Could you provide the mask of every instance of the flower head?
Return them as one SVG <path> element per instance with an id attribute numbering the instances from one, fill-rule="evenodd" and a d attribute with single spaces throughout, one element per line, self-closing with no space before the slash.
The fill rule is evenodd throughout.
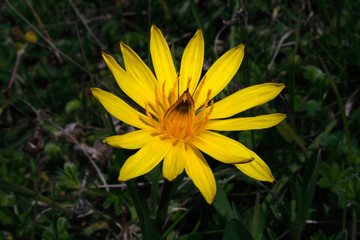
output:
<path id="1" fill-rule="evenodd" d="M 244 55 L 244 44 L 231 49 L 218 59 L 200 80 L 204 57 L 204 42 L 202 32 L 198 30 L 186 47 L 183 53 L 179 75 L 176 71 L 169 48 L 160 30 L 154 24 L 151 29 L 150 51 L 156 77 L 135 52 L 127 45 L 120 43 L 120 47 L 123 55 L 125 70 L 109 55 L 103 52 L 103 57 L 121 89 L 143 109 L 143 113 L 133 108 L 121 99 L 114 95 L 98 88 L 91 88 L 92 93 L 110 114 L 124 122 L 139 129 L 122 135 L 117 135 L 106 138 L 104 142 L 115 147 L 130 149 L 141 149 L 127 159 L 120 171 L 119 180 L 125 181 L 147 173 L 163 160 L 163 174 L 166 179 L 173 180 L 185 170 L 208 203 L 212 203 L 216 192 L 216 184 L 213 174 L 201 151 L 224 163 L 233 164 L 246 175 L 262 181 L 275 181 L 269 168 L 260 157 L 240 143 L 213 131 L 236 131 L 269 128 L 279 123 L 285 118 L 284 114 L 277 113 L 253 117 L 229 118 L 241 112 L 269 101 L 278 95 L 285 86 L 281 83 L 265 83 L 243 89 L 215 103 L 211 100 L 230 82 L 240 66 Z"/>

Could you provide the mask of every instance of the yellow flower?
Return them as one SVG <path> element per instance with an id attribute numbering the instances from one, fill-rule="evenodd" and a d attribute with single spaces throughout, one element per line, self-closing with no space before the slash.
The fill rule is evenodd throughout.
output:
<path id="1" fill-rule="evenodd" d="M 26 32 L 26 33 L 24 37 L 27 42 L 32 43 L 36 43 L 37 41 L 37 34 L 36 36 L 35 32 L 31 31 L 30 31 Z"/>
<path id="2" fill-rule="evenodd" d="M 125 70 L 109 55 L 103 52 L 103 57 L 121 89 L 142 108 L 142 113 L 133 108 L 121 99 L 114 95 L 98 88 L 91 88 L 92 93 L 110 114 L 122 121 L 139 129 L 135 131 L 121 135 L 117 135 L 106 138 L 104 142 L 114 147 L 140 150 L 127 159 L 120 171 L 119 181 L 125 181 L 147 173 L 163 160 L 163 176 L 170 181 L 175 179 L 184 169 L 209 204 L 213 202 L 216 191 L 216 185 L 213 173 L 201 152 L 205 153 L 221 162 L 234 165 L 245 174 L 257 180 L 274 182 L 274 178 L 269 168 L 259 156 L 240 143 L 213 131 L 237 131 L 268 128 L 280 123 L 286 116 L 278 113 L 253 117 L 229 118 L 250 108 L 266 103 L 278 95 L 285 86 L 281 83 L 266 83 L 253 86 L 243 89 L 215 103 L 212 100 L 231 80 L 239 68 L 244 56 L 244 45 L 240 45 L 228 51 L 214 63 L 199 82 L 204 58 L 204 41 L 202 33 L 199 29 L 186 47 L 183 53 L 179 75 L 176 70 L 167 43 L 159 29 L 153 25 L 151 29 L 150 50 L 156 78 L 148 67 L 130 47 L 121 42 L 120 46 L 124 60 Z"/>

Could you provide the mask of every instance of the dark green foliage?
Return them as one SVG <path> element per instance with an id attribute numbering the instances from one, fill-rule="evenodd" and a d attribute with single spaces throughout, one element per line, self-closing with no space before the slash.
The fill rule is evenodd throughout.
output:
<path id="1" fill-rule="evenodd" d="M 359 148 L 360 130 L 359 83 L 360 55 L 360 2 L 351 0 L 339 1 L 264 1 L 217 0 L 205 1 L 190 0 L 114 1 L 30 1 L 6 0 L 0 4 L 0 90 L 0 239 L 161 239 L 255 239 L 291 239 L 332 240 L 359 239 L 360 189 L 360 153 Z M 287 113 L 287 120 L 272 129 L 243 132 L 228 132 L 223 134 L 241 142 L 256 152 L 271 167 L 276 183 L 257 182 L 239 172 L 231 165 L 221 164 L 207 156 L 217 180 L 217 194 L 212 205 L 208 205 L 191 181 L 183 174 L 171 184 L 163 182 L 161 164 L 145 176 L 125 183 L 118 183 L 117 178 L 123 162 L 136 151 L 114 149 L 102 144 L 101 140 L 115 132 L 122 134 L 132 130 L 128 125 L 113 120 L 91 95 L 89 88 L 93 86 L 111 91 L 133 104 L 117 86 L 113 77 L 101 57 L 101 51 L 111 54 L 123 66 L 119 42 L 127 43 L 151 68 L 151 58 L 149 50 L 149 32 L 152 23 L 161 29 L 169 43 L 178 71 L 183 50 L 197 28 L 203 31 L 205 42 L 205 70 L 227 50 L 244 42 L 247 52 L 241 67 L 231 83 L 216 97 L 216 101 L 244 87 L 265 82 L 282 82 L 287 85 L 281 95 L 266 105 L 244 112 L 240 116 L 252 116 L 275 112 Z M 36 31 L 37 43 L 27 42 L 24 36 L 29 31 Z"/>

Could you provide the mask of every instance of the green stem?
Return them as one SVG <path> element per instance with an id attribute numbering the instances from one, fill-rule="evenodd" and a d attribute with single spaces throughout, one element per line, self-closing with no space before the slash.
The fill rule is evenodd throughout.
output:
<path id="1" fill-rule="evenodd" d="M 260 212 L 260 194 L 258 190 L 256 195 L 254 208 L 252 224 L 251 232 L 253 237 L 253 239 L 258 239 L 259 220 Z M 257 189 L 259 188 L 257 184 Z"/>
<path id="2" fill-rule="evenodd" d="M 56 240 L 58 240 L 58 234 L 57 223 L 56 210 L 55 193 L 55 184 L 53 180 L 51 180 L 51 193 L 52 209 L 52 222 L 53 228 L 55 239 Z"/>
<path id="3" fill-rule="evenodd" d="M 36 158 L 36 179 L 34 185 L 35 202 L 34 205 L 34 215 L 31 237 L 32 240 L 35 239 L 35 233 L 37 220 L 38 210 L 38 204 L 40 188 L 40 153 L 38 153 L 35 158 Z"/>
<path id="4" fill-rule="evenodd" d="M 184 219 L 192 210 L 197 204 L 196 204 L 194 205 L 193 205 L 187 209 L 184 213 L 180 214 L 180 216 L 178 216 L 170 226 L 164 233 L 161 237 L 165 239 L 176 226 L 176 225 Z"/>
<path id="5" fill-rule="evenodd" d="M 172 197 L 177 190 L 179 186 L 183 181 L 183 179 L 185 175 L 184 171 L 183 173 L 179 175 L 176 179 L 170 182 L 170 181 L 165 180 L 160 200 L 158 209 L 156 215 L 156 219 L 155 221 L 157 226 L 159 230 L 163 230 L 163 224 L 166 217 L 170 201 Z"/>
<path id="6" fill-rule="evenodd" d="M 0 178 L 0 185 L 13 191 L 15 191 L 35 198 L 36 194 L 33 190 L 26 188 L 14 183 L 8 181 L 3 178 Z M 73 212 L 62 205 L 57 203 L 53 203 L 53 201 L 52 200 L 47 198 L 40 194 L 38 194 L 38 200 L 39 200 L 50 205 L 54 205 L 57 208 L 69 214 L 73 214 Z"/>
<path id="7" fill-rule="evenodd" d="M 138 186 L 136 179 L 133 179 L 126 182 L 128 192 L 129 192 L 134 204 L 140 223 L 141 228 L 143 233 L 143 239 L 150 240 L 162 239 L 159 233 L 160 232 L 158 232 L 154 223 L 149 217 L 148 209 L 146 200 L 144 196 L 141 192 Z"/>
<path id="8" fill-rule="evenodd" d="M 156 228 L 157 226 L 158 231 L 162 232 L 163 225 L 167 212 L 167 211 L 169 204 L 170 195 L 171 189 L 173 182 L 171 182 L 167 180 L 165 180 L 158 207 L 155 220 Z"/>
<path id="9" fill-rule="evenodd" d="M 357 218 L 356 209 L 354 206 L 352 209 L 352 223 L 351 234 L 350 239 L 352 240 L 356 240 L 357 228 Z"/>

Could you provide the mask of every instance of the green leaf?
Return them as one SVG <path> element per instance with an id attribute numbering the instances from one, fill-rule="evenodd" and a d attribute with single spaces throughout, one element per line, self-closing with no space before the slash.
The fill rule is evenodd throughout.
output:
<path id="1" fill-rule="evenodd" d="M 231 219 L 227 224 L 225 228 L 223 239 L 224 240 L 253 240 L 253 238 L 250 232 L 242 222 L 236 219 Z"/>
<path id="2" fill-rule="evenodd" d="M 319 170 L 320 176 L 321 174 L 321 180 L 320 178 L 319 183 L 320 187 L 328 187 L 332 188 L 337 189 L 339 188 L 341 183 L 347 182 L 347 178 L 349 177 L 351 173 L 351 169 L 343 169 L 341 165 L 337 163 L 332 163 L 331 165 L 322 162 L 320 165 Z"/>
<path id="3" fill-rule="evenodd" d="M 81 109 L 82 105 L 82 102 L 80 100 L 76 99 L 69 101 L 66 105 L 65 109 L 65 113 L 68 114 L 73 113 L 71 112 L 75 112 Z"/>
<path id="4" fill-rule="evenodd" d="M 342 231 L 344 232 L 339 233 L 335 239 L 333 240 L 344 240 L 348 239 L 347 235 L 347 231 Z"/>
<path id="5" fill-rule="evenodd" d="M 223 189 L 221 185 L 220 186 L 219 181 L 216 182 L 217 186 L 217 191 L 215 196 L 215 200 L 213 205 L 220 215 L 226 217 L 227 220 L 230 220 L 232 217 L 233 219 L 233 211 L 231 205 L 228 200 L 226 194 Z"/>
<path id="6" fill-rule="evenodd" d="M 180 238 L 179 240 L 202 240 L 204 237 L 204 233 L 202 232 L 198 233 L 192 233 L 187 235 Z"/>
<path id="7" fill-rule="evenodd" d="M 70 223 L 69 223 L 68 219 L 64 218 L 65 217 L 60 217 L 57 222 L 57 227 L 58 233 L 60 237 L 60 238 L 65 239 L 69 238 L 69 233 L 68 235 L 67 229 Z"/>
<path id="8" fill-rule="evenodd" d="M 2 225 L 13 224 L 14 221 L 12 220 L 14 219 L 10 218 L 14 216 L 10 216 L 13 214 L 10 214 L 2 209 L 0 207 L 0 222 Z"/>
<path id="9" fill-rule="evenodd" d="M 86 235 L 82 234 L 75 233 L 72 237 L 71 239 L 74 240 L 96 240 L 96 239 Z"/>
<path id="10" fill-rule="evenodd" d="M 314 66 L 310 65 L 304 67 L 305 72 L 304 73 L 304 77 L 309 80 L 314 81 L 319 80 L 317 79 L 322 78 L 326 75 L 322 72 L 322 70 Z"/>
<path id="11" fill-rule="evenodd" d="M 306 153 L 304 154 L 308 154 L 308 152 L 303 141 L 299 136 L 292 126 L 289 125 L 286 121 L 282 121 L 280 124 L 276 125 L 276 127 L 279 132 L 285 140 L 289 142 L 294 141 L 298 144 L 298 146 Z"/>
<path id="12" fill-rule="evenodd" d="M 99 221 L 101 222 L 97 222 L 92 224 L 85 228 L 82 232 L 83 233 L 86 235 L 90 235 L 99 230 L 104 229 L 109 229 L 109 227 L 108 223 L 104 221 Z"/>
<path id="13" fill-rule="evenodd" d="M 149 218 L 148 208 L 146 204 L 147 203 L 145 198 L 143 194 L 141 193 L 137 183 L 136 179 L 131 180 L 127 181 L 127 190 L 129 191 L 138 215 L 142 231 L 143 239 L 146 240 L 154 240 L 161 239 L 161 237 L 155 226 L 154 222 Z"/>
<path id="14" fill-rule="evenodd" d="M 78 171 L 77 166 L 73 163 L 68 162 L 64 164 L 64 171 L 62 171 L 59 173 L 61 181 L 60 179 L 59 186 L 69 189 L 76 190 L 81 188 L 81 182 L 78 175 Z"/>

